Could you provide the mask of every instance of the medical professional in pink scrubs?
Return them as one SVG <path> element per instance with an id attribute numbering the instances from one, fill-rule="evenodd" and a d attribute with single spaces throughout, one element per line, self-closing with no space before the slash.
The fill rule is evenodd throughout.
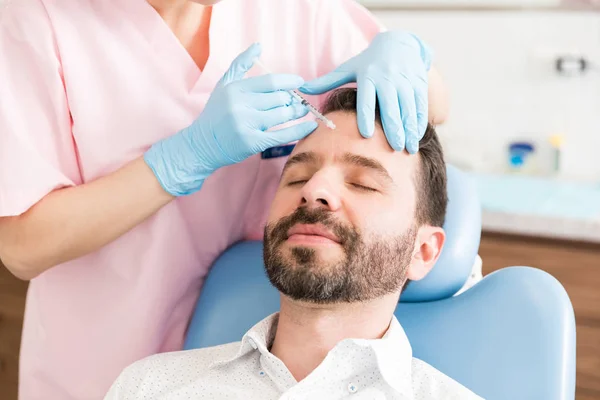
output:
<path id="1" fill-rule="evenodd" d="M 100 399 L 124 367 L 150 354 L 181 349 L 190 315 L 212 261 L 228 246 L 245 238 L 259 238 L 284 160 L 287 147 L 268 150 L 303 138 L 317 127 L 304 106 L 293 102 L 286 90 L 298 88 L 318 104 L 319 95 L 342 84 L 357 82 L 359 93 L 359 128 L 365 138 L 373 134 L 375 98 L 381 103 L 383 123 L 389 143 L 396 149 L 416 152 L 428 118 L 440 122 L 445 111 L 443 89 L 431 65 L 431 52 L 417 37 L 405 32 L 385 32 L 367 11 L 350 0 L 81 0 L 77 1 L 9 0 L 0 17 L 0 259 L 15 276 L 31 281 L 27 298 L 20 362 L 20 399 Z M 258 57 L 277 74 L 267 75 L 252 63 Z"/>

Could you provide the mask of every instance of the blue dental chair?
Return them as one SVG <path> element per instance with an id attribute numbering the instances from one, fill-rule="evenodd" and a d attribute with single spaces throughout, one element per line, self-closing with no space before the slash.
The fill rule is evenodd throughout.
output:
<path id="1" fill-rule="evenodd" d="M 448 165 L 449 202 L 446 222 L 447 242 L 438 263 L 424 280 L 411 283 L 403 294 L 395 312 L 411 343 L 414 357 L 420 358 L 488 400 L 572 400 L 575 396 L 575 323 L 572 305 L 562 285 L 550 275 L 540 270 L 527 267 L 510 267 L 492 273 L 464 292 L 456 295 L 467 280 L 477 258 L 481 229 L 481 212 L 475 187 L 467 175 Z M 262 256 L 262 242 L 242 242 L 228 249 L 215 263 L 205 283 L 187 334 L 185 349 L 207 347 L 241 340 L 245 332 L 265 317 L 279 309 L 279 294 L 270 284 L 264 272 Z"/>

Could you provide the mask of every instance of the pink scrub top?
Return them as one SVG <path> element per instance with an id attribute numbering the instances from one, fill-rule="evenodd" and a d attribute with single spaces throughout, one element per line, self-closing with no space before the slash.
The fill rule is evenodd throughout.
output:
<path id="1" fill-rule="evenodd" d="M 204 70 L 200 70 L 155 10 L 145 0 L 14 0 L 2 11 L 0 31 L 0 216 L 20 215 L 54 189 L 83 184 L 105 176 L 143 154 L 151 145 L 189 125 L 200 114 L 214 86 L 236 56 L 254 42 L 263 43 L 262 61 L 273 71 L 299 74 L 307 80 L 323 75 L 365 48 L 381 27 L 365 9 L 350 0 L 226 0 L 214 6 L 210 27 L 210 56 Z M 101 399 L 124 367 L 150 354 L 181 349 L 188 323 L 206 275 L 215 258 L 232 243 L 247 238 L 261 238 L 263 227 L 285 158 L 262 158 L 261 154 L 212 174 L 198 193 L 176 199 L 140 225 L 98 251 L 49 270 L 31 281 L 27 297 L 20 361 L 20 396 L 21 400 Z M 256 67 L 250 75 L 263 73 Z"/>

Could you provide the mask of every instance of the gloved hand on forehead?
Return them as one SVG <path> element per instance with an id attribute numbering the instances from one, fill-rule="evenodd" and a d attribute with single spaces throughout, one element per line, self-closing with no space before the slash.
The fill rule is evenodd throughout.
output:
<path id="1" fill-rule="evenodd" d="M 330 73 L 304 84 L 300 89 L 305 94 L 321 94 L 351 82 L 356 82 L 358 91 L 357 119 L 361 135 L 367 138 L 372 136 L 374 131 L 376 98 L 378 100 L 383 128 L 390 146 L 394 149 L 400 151 L 406 148 L 412 155 L 418 151 L 418 143 L 426 131 L 428 119 L 428 72 L 431 66 L 432 54 L 428 47 L 413 34 L 399 31 L 379 33 L 366 50 L 341 65 Z"/>

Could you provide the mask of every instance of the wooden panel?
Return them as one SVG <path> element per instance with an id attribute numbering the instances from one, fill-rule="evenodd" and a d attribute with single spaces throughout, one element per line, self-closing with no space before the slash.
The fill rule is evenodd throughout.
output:
<path id="1" fill-rule="evenodd" d="M 2 400 L 17 400 L 18 380 L 18 360 L 26 292 L 27 288 L 27 282 L 19 280 L 10 274 L 0 262 L 0 391 Z"/>
<path id="2" fill-rule="evenodd" d="M 479 253 L 483 260 L 484 275 L 501 268 L 517 265 L 526 265 L 544 270 L 559 280 L 565 288 L 573 304 L 575 312 L 577 335 L 577 400 L 600 400 L 600 245 L 563 242 L 489 234 L 483 234 Z"/>

